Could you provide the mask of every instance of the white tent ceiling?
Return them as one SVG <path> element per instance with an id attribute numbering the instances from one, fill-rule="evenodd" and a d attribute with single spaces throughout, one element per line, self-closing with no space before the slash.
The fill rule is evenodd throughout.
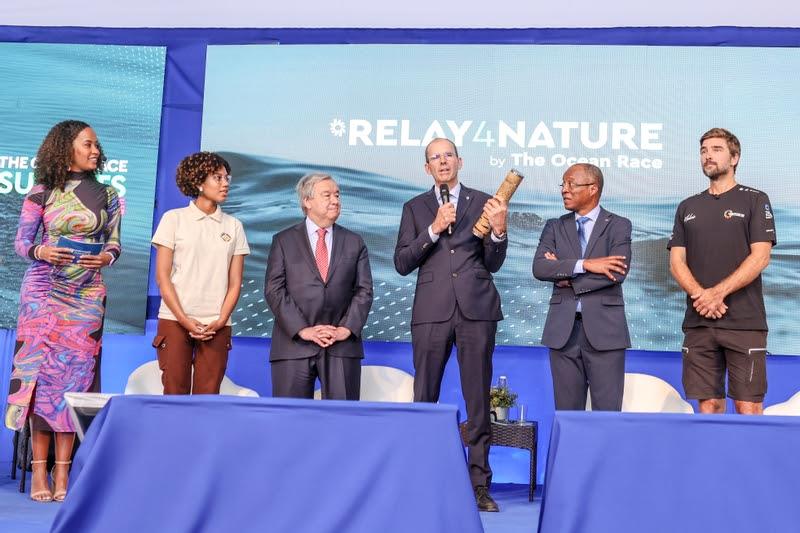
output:
<path id="1" fill-rule="evenodd" d="M 677 0 L 649 2 L 641 0 L 577 0 L 555 1 L 529 0 L 503 0 L 491 3 L 459 0 L 405 0 L 397 2 L 374 0 L 308 0 L 295 2 L 242 0 L 191 0 L 143 0 L 131 1 L 87 0 L 69 3 L 62 0 L 5 0 L 0 3 L 0 25 L 33 26 L 136 27 L 295 28 L 558 28 L 643 26 L 717 26 L 800 27 L 800 2 L 793 0 L 760 0 L 756 2 L 729 0 Z"/>

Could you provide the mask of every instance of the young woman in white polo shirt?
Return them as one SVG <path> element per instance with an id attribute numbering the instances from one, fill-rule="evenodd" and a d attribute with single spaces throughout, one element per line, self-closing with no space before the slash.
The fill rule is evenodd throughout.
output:
<path id="1" fill-rule="evenodd" d="M 177 168 L 176 181 L 178 188 L 191 199 L 187 207 L 170 210 L 164 214 L 152 239 L 153 245 L 157 248 L 156 277 L 162 299 L 159 313 L 158 332 L 152 344 L 157 350 L 165 394 L 217 394 L 225 372 L 231 341 L 230 317 L 239 298 L 243 272 L 244 256 L 251 253 L 240 220 L 222 212 L 220 206 L 227 198 L 230 182 L 230 165 L 216 153 L 198 152 L 183 159 Z"/>

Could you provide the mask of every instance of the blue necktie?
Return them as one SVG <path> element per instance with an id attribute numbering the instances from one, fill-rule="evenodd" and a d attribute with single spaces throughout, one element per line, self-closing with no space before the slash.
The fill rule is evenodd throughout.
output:
<path id="1" fill-rule="evenodd" d="M 585 254 L 587 243 L 586 235 L 584 226 L 587 222 L 591 220 L 590 217 L 582 216 L 577 221 L 578 224 L 577 229 L 581 251 L 581 256 L 582 258 Z"/>

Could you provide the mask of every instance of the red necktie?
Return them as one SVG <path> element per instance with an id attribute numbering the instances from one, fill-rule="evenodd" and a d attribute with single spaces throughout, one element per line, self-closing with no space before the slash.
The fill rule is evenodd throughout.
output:
<path id="1" fill-rule="evenodd" d="M 328 251 L 325 240 L 325 236 L 328 230 L 321 228 L 317 229 L 318 238 L 315 253 L 316 264 L 320 273 L 322 280 L 326 282 L 328 271 Z"/>

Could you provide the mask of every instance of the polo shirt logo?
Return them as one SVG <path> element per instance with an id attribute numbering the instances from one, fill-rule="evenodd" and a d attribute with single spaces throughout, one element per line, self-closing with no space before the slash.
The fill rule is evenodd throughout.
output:
<path id="1" fill-rule="evenodd" d="M 733 217 L 745 218 L 745 215 L 742 213 L 735 212 L 729 209 L 724 212 L 723 215 L 725 219 L 730 219 Z"/>
<path id="2" fill-rule="evenodd" d="M 765 207 L 765 219 L 767 219 L 768 220 L 773 218 L 773 216 L 771 212 L 769 204 L 765 204 L 764 209 Z"/>
<path id="3" fill-rule="evenodd" d="M 696 216 L 694 213 L 690 213 L 684 217 L 684 223 L 688 222 L 696 218 Z"/>
<path id="4" fill-rule="evenodd" d="M 224 232 L 221 235 L 222 240 L 226 242 L 229 242 L 232 238 L 230 235 Z"/>

